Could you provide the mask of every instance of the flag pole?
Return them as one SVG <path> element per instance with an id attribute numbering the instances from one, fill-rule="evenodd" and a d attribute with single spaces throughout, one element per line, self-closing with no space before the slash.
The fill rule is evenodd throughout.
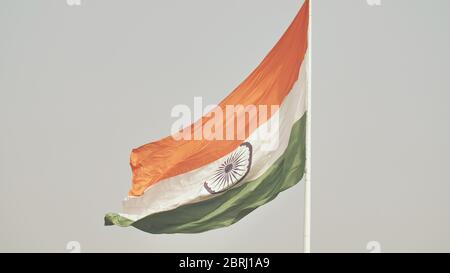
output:
<path id="1" fill-rule="evenodd" d="M 304 221 L 304 253 L 311 253 L 311 186 L 311 93 L 312 79 L 311 75 L 312 69 L 311 63 L 312 59 L 312 31 L 312 0 L 309 0 L 309 5 L 308 46 L 308 65 L 307 104 L 307 113 L 306 136 L 306 157 L 305 188 Z"/>

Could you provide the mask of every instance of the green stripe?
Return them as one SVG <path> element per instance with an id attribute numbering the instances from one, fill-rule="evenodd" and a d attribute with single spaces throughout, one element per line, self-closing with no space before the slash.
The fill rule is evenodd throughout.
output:
<path id="1" fill-rule="evenodd" d="M 197 233 L 228 226 L 238 221 L 257 208 L 271 201 L 281 192 L 297 184 L 303 177 L 305 165 L 305 144 L 306 122 L 306 113 L 301 119 L 296 122 L 292 128 L 288 146 L 283 154 L 264 174 L 255 180 L 246 183 L 238 187 L 232 189 L 216 197 L 197 203 L 184 205 L 172 210 L 152 214 L 134 222 L 117 214 L 107 214 L 105 217 L 105 225 L 132 226 L 148 233 Z"/>

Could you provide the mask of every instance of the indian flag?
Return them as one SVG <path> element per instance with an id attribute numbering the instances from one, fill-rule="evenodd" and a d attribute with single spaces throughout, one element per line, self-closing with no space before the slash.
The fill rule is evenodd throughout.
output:
<path id="1" fill-rule="evenodd" d="M 306 153 L 307 95 L 309 68 L 308 45 L 309 1 L 307 0 L 283 36 L 261 63 L 248 77 L 215 108 L 191 125 L 184 128 L 179 133 L 134 149 L 131 154 L 130 163 L 133 172 L 132 186 L 123 204 L 123 211 L 119 213 L 108 213 L 105 217 L 105 225 L 132 226 L 148 233 L 197 233 L 228 226 L 238 221 L 257 208 L 273 200 L 281 192 L 295 185 L 302 180 L 305 170 Z M 238 106 L 242 110 L 228 111 L 231 106 Z"/>

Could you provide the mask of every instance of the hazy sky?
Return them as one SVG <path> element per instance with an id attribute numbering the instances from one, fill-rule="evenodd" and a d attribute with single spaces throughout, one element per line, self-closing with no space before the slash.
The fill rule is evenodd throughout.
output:
<path id="1" fill-rule="evenodd" d="M 52 251 L 65 252 L 68 241 L 79 241 L 82 251 L 210 252 L 302 252 L 303 214 L 303 183 L 287 191 L 271 203 L 258 209 L 232 227 L 191 235 L 151 235 L 132 228 L 103 227 L 103 217 L 106 212 L 119 211 L 130 186 L 131 172 L 128 163 L 131 149 L 169 134 L 172 122 L 170 111 L 175 104 L 193 105 L 194 96 L 202 96 L 205 104 L 217 103 L 239 84 L 258 64 L 278 40 L 299 9 L 303 0 L 82 0 L 81 6 L 68 6 L 64 0 L 1 0 L 0 7 L 0 214 L 1 223 L 0 251 Z M 378 240 L 383 251 L 450 251 L 450 175 L 447 166 L 450 162 L 450 111 L 449 50 L 450 2 L 446 0 L 382 0 L 379 7 L 369 6 L 365 0 L 313 0 L 313 156 L 312 251 L 346 251 L 367 252 L 366 243 Z"/>

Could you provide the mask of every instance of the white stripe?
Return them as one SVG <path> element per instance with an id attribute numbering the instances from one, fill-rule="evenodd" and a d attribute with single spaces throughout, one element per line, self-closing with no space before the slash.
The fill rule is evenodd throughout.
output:
<path id="1" fill-rule="evenodd" d="M 266 172 L 269 167 L 284 153 L 287 147 L 292 127 L 306 112 L 307 78 L 306 70 L 307 68 L 308 52 L 307 52 L 300 70 L 299 78 L 289 93 L 284 100 L 279 110 L 265 123 L 256 129 L 246 141 L 252 144 L 253 148 L 252 165 L 250 171 L 243 182 L 237 185 L 256 179 Z M 203 186 L 204 181 L 215 171 L 229 154 L 220 159 L 192 171 L 165 179 L 150 187 L 145 191 L 143 195 L 136 197 L 129 196 L 123 202 L 123 208 L 124 212 L 121 215 L 132 220 L 137 220 L 151 214 L 176 208 L 183 205 L 205 200 L 215 196 L 206 191 Z M 279 137 L 267 137 L 261 138 L 262 132 L 269 132 L 270 135 L 276 135 Z M 271 125 L 275 119 L 279 120 L 279 126 L 273 129 Z"/>

